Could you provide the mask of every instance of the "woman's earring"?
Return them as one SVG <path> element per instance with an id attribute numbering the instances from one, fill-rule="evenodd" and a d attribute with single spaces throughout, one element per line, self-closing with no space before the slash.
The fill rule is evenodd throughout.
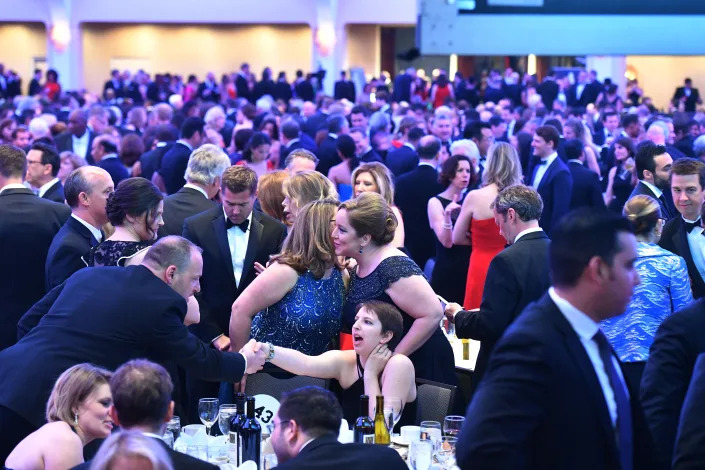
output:
<path id="1" fill-rule="evenodd" d="M 78 415 L 79 414 L 75 413 L 74 420 L 74 425 L 77 426 L 78 426 Z"/>
<path id="2" fill-rule="evenodd" d="M 359 249 L 359 254 L 362 254 L 363 252 L 363 248 L 361 245 Z"/>

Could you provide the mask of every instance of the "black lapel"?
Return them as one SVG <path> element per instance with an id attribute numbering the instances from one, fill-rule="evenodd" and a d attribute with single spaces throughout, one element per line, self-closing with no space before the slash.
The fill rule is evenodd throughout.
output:
<path id="1" fill-rule="evenodd" d="M 74 217 L 70 216 L 67 222 L 72 229 L 87 240 L 88 240 L 92 247 L 97 245 L 99 242 L 95 238 L 90 230 L 77 220 Z"/>
<path id="2" fill-rule="evenodd" d="M 243 269 L 241 274 L 240 283 L 241 284 L 249 273 L 252 268 L 258 251 L 260 246 L 260 242 L 264 232 L 263 225 L 260 220 L 259 214 L 254 210 L 253 210 L 247 249 L 243 264 Z"/>
<path id="3" fill-rule="evenodd" d="M 213 219 L 212 224 L 214 232 L 221 254 L 224 263 L 232 281 L 235 285 L 235 280 L 232 262 L 232 255 L 230 251 L 225 224 L 225 218 L 221 205 L 215 218 Z"/>
<path id="4" fill-rule="evenodd" d="M 556 157 L 556 159 L 551 163 L 542 177 L 538 187 L 535 189 L 539 190 L 552 179 L 553 174 L 557 171 L 560 162 L 558 161 L 560 157 Z M 533 184 L 533 179 L 532 182 Z"/>

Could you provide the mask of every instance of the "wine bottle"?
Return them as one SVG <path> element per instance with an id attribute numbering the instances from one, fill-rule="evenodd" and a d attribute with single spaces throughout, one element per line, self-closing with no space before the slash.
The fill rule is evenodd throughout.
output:
<path id="1" fill-rule="evenodd" d="M 390 443 L 390 437 L 383 411 L 384 409 L 384 396 L 376 396 L 376 412 L 374 422 L 374 444 L 389 445 Z"/>
<path id="2" fill-rule="evenodd" d="M 260 467 L 261 427 L 259 422 L 255 417 L 255 401 L 254 397 L 248 397 L 246 401 L 247 403 L 247 415 L 246 419 L 242 425 L 240 430 L 241 442 L 241 453 L 242 463 L 249 460 L 254 461 L 258 470 Z"/>
<path id="3" fill-rule="evenodd" d="M 374 444 L 375 432 L 374 422 L 369 418 L 369 397 L 366 395 L 360 395 L 360 414 L 356 421 L 354 428 L 354 443 Z"/>
<path id="4" fill-rule="evenodd" d="M 236 434 L 236 459 L 233 463 L 238 466 L 242 465 L 241 450 L 241 445 L 240 430 L 242 425 L 246 419 L 245 411 L 246 395 L 239 391 L 236 395 L 235 401 L 237 410 L 236 414 L 231 417 L 230 430 Z"/>

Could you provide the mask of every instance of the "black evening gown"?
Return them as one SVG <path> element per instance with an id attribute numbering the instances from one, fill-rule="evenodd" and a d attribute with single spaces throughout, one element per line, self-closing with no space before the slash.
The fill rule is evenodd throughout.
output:
<path id="1" fill-rule="evenodd" d="M 436 257 L 434 266 L 431 277 L 431 286 L 437 294 L 450 302 L 454 302 L 462 305 L 464 301 L 467 275 L 471 250 L 471 246 L 458 245 L 454 245 L 450 248 L 445 248 L 437 238 L 436 240 Z M 438 196 L 436 196 L 444 208 L 451 203 L 451 200 Z M 453 223 L 457 218 L 457 213 L 452 216 Z M 462 200 L 457 203 L 462 205 Z"/>

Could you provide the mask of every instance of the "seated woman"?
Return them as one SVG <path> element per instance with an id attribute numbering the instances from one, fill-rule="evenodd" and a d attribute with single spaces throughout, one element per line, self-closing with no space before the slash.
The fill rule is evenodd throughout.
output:
<path id="1" fill-rule="evenodd" d="M 332 182 L 322 174 L 316 171 L 302 171 L 293 175 L 284 182 L 283 189 L 285 198 L 282 204 L 288 221 L 292 224 L 296 218 L 301 208 L 310 202 L 327 198 L 338 199 L 338 194 Z"/>
<path id="2" fill-rule="evenodd" d="M 271 363 L 294 374 L 336 380 L 339 386 L 338 394 L 343 410 L 343 416 L 351 426 L 359 415 L 359 405 L 360 395 L 364 394 L 369 396 L 369 416 L 374 416 L 375 396 L 382 395 L 387 403 L 391 398 L 400 398 L 403 411 L 398 426 L 411 425 L 415 424 L 416 408 L 416 392 L 414 367 L 409 357 L 394 352 L 401 339 L 403 332 L 403 322 L 401 313 L 392 305 L 381 301 L 367 301 L 358 306 L 352 330 L 354 350 L 341 351 L 337 350 L 328 351 L 318 356 L 307 356 L 297 351 L 270 344 Z"/>
<path id="3" fill-rule="evenodd" d="M 108 437 L 113 427 L 113 423 L 109 413 L 112 403 L 112 398 L 109 385 L 111 372 L 85 363 L 73 366 L 61 374 L 54 385 L 47 404 L 46 417 L 47 423 L 20 442 L 5 460 L 6 469 L 69 469 L 84 462 L 83 447 L 94 440 Z"/>
<path id="4" fill-rule="evenodd" d="M 344 276 L 348 274 L 338 263 L 331 234 L 333 229 L 338 202 L 332 199 L 311 202 L 302 208 L 291 231 L 285 241 L 281 253 L 274 257 L 269 267 L 257 276 L 253 282 L 239 295 L 232 307 L 230 322 L 231 347 L 234 352 L 240 350 L 251 337 L 260 342 L 270 342 L 313 355 L 321 354 L 327 349 L 330 342 L 340 332 L 340 317 L 345 293 Z"/>

